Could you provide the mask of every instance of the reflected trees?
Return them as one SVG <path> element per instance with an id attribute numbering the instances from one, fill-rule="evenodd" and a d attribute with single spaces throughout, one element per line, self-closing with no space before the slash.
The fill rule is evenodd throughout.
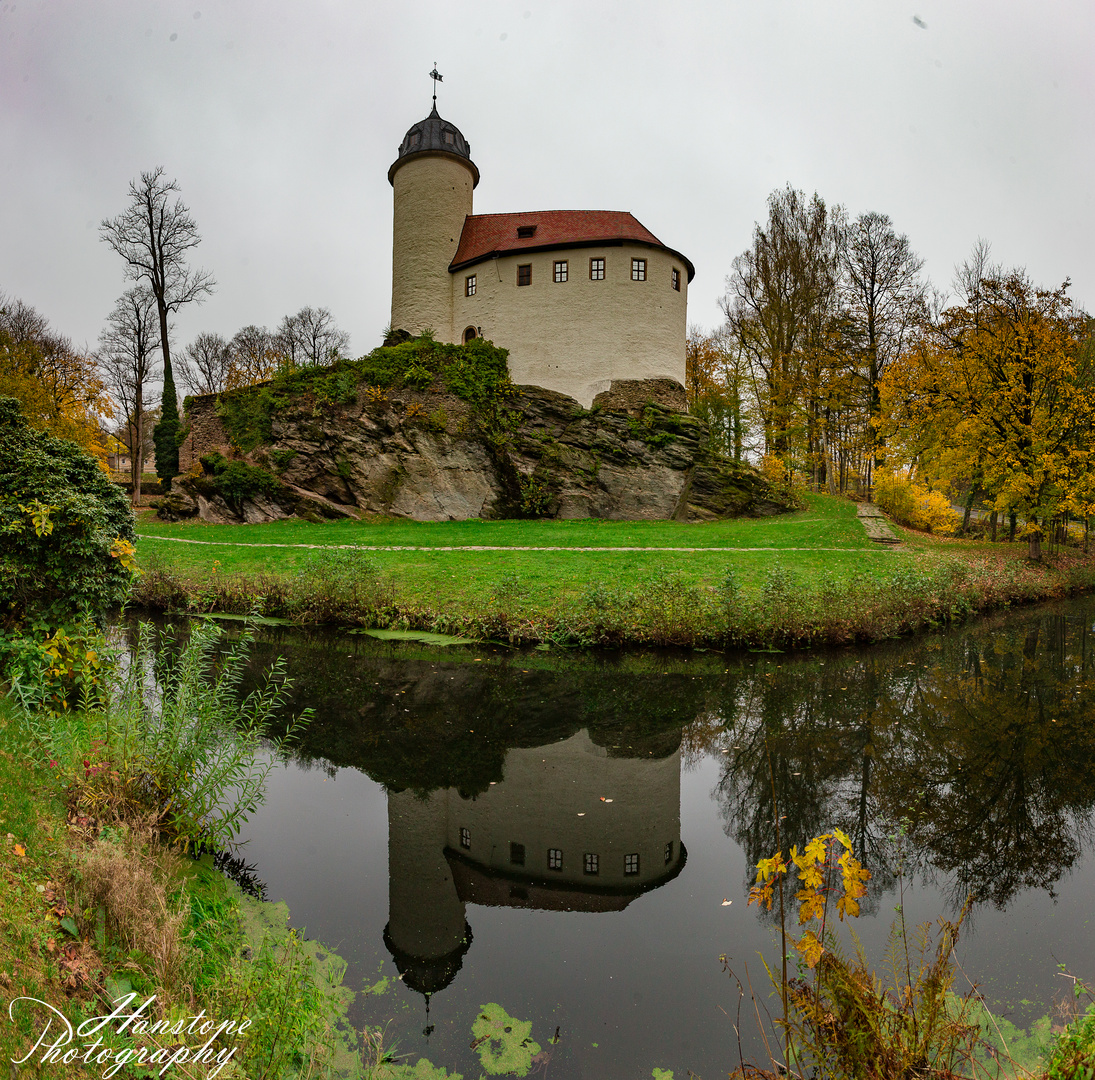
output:
<path id="1" fill-rule="evenodd" d="M 1002 906 L 1020 889 L 1037 887 L 1049 890 L 1074 863 L 1091 835 L 1095 790 L 1095 662 L 1091 629 L 1082 618 L 1044 614 L 1015 626 L 937 637 L 860 656 L 758 666 L 751 678 L 735 680 L 716 691 L 710 708 L 723 717 L 725 762 L 716 791 L 729 834 L 744 847 L 749 863 L 838 826 L 854 839 L 857 857 L 872 871 L 871 902 L 891 885 L 900 851 L 928 875 L 949 878 L 952 902 L 958 908 L 968 897 Z"/>

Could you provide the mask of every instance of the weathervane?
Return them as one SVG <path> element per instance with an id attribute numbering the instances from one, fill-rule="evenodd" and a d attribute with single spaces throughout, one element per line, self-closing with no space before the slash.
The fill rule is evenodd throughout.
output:
<path id="1" fill-rule="evenodd" d="M 436 111 L 436 84 L 443 81 L 443 77 L 437 70 L 436 60 L 433 69 L 429 74 L 432 80 L 434 80 L 433 99 L 433 107 Z"/>

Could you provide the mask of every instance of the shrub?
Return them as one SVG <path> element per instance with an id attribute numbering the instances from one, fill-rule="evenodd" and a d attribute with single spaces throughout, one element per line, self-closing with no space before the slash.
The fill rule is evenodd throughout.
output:
<path id="1" fill-rule="evenodd" d="M 1069 1025 L 1059 1036 L 1051 1052 L 1046 1074 L 1047 1080 L 1095 1080 L 1095 1002 L 1087 1008 L 1085 1014 Z"/>
<path id="2" fill-rule="evenodd" d="M 135 650 L 114 665 L 105 709 L 50 718 L 41 714 L 30 688 L 19 696 L 27 721 L 49 759 L 62 773 L 74 812 L 100 823 L 141 821 L 168 832 L 181 847 L 226 844 L 261 799 L 272 763 L 267 751 L 276 716 L 284 704 L 287 681 L 281 659 L 269 667 L 259 688 L 244 696 L 241 689 L 251 637 L 246 633 L 224 652 L 220 650 L 221 632 L 214 624 L 199 624 L 184 643 L 170 641 L 158 653 L 153 647 L 151 626 L 142 623 Z M 276 750 L 299 732 L 303 719 L 291 723 L 282 737 L 273 741 Z"/>
<path id="3" fill-rule="evenodd" d="M 230 506 L 238 509 L 243 501 L 259 495 L 274 495 L 283 490 L 283 484 L 266 469 L 237 460 L 230 461 L 215 451 L 200 458 L 201 465 L 211 480 L 213 490 L 222 496 Z"/>
<path id="4" fill-rule="evenodd" d="M 347 403 L 356 399 L 358 386 L 363 385 L 366 403 L 377 407 L 388 403 L 388 390 L 406 386 L 422 390 L 437 381 L 448 391 L 470 403 L 477 410 L 489 416 L 497 407 L 499 401 L 512 392 L 507 363 L 507 351 L 479 338 L 461 346 L 438 343 L 429 335 L 379 348 L 356 360 L 339 359 L 333 365 L 293 369 L 278 373 L 270 382 L 221 394 L 216 408 L 235 446 L 245 453 L 273 441 L 273 417 L 297 396 L 310 393 L 318 403 Z"/>
<path id="5" fill-rule="evenodd" d="M 771 909 L 777 904 L 783 959 L 781 971 L 770 972 L 783 1004 L 783 1016 L 778 1022 L 784 1033 L 787 1062 L 778 1064 L 781 1072 L 793 1064 L 795 1073 L 826 1080 L 860 1077 L 895 1080 L 916 1076 L 947 1078 L 966 1073 L 975 1061 L 979 1029 L 970 1011 L 974 993 L 962 999 L 950 992 L 955 976 L 954 954 L 962 921 L 941 920 L 937 936 L 926 923 L 909 936 L 901 906 L 892 932 L 887 958 L 893 985 L 888 985 L 874 973 L 861 947 L 852 961 L 843 956 L 834 933 L 834 917 L 857 916 L 870 874 L 855 857 L 852 842 L 844 832 L 836 829 L 808 841 L 801 853 L 795 847 L 762 860 L 748 901 Z M 799 905 L 797 922 L 805 929 L 796 942 L 786 927 L 796 899 Z M 799 977 L 788 977 L 789 945 L 798 953 Z"/>
<path id="6" fill-rule="evenodd" d="M 523 476 L 519 478 L 521 494 L 520 506 L 522 515 L 529 518 L 540 518 L 546 516 L 551 512 L 552 494 L 549 489 L 544 486 L 542 482 L 533 476 Z"/>
<path id="7" fill-rule="evenodd" d="M 93 457 L 74 444 L 29 427 L 15 398 L 0 398 L 0 630 L 39 620 L 54 626 L 69 622 L 81 611 L 100 624 L 109 609 L 125 600 L 133 575 L 134 518 L 124 492 L 110 481 Z"/>
<path id="8" fill-rule="evenodd" d="M 388 602 L 388 593 L 382 582 L 377 562 L 362 552 L 353 550 L 325 549 L 316 554 L 303 570 L 290 598 L 290 613 L 296 621 L 320 623 L 347 621 L 357 622 L 376 612 Z"/>
<path id="9" fill-rule="evenodd" d="M 12 632 L 0 636 L 0 670 L 5 672 L 12 696 L 28 702 L 32 697 L 36 709 L 49 715 L 55 715 L 77 708 L 97 708 L 103 705 L 104 679 L 109 669 L 109 654 L 102 632 L 89 622 L 54 628 L 38 625 L 25 632 Z"/>
<path id="10" fill-rule="evenodd" d="M 920 530 L 946 535 L 954 534 L 961 525 L 961 515 L 952 508 L 946 496 L 900 474 L 880 472 L 877 476 L 874 489 L 874 495 L 877 505 L 901 523 Z"/>

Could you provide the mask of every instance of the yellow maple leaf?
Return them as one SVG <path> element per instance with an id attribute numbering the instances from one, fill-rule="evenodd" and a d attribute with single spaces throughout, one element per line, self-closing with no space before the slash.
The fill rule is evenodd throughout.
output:
<path id="1" fill-rule="evenodd" d="M 803 956 L 808 968 L 813 969 L 817 964 L 825 950 L 821 943 L 812 931 L 806 931 L 795 945 L 796 950 Z"/>
<path id="2" fill-rule="evenodd" d="M 820 919 L 824 916 L 825 902 L 823 894 L 817 890 L 808 888 L 799 891 L 795 896 L 800 903 L 799 915 L 800 925 L 805 923 L 812 918 Z"/>
<path id="3" fill-rule="evenodd" d="M 747 905 L 757 902 L 759 906 L 765 903 L 769 911 L 771 910 L 773 899 L 773 885 L 769 884 L 755 886 L 751 888 L 748 900 Z"/>
<path id="4" fill-rule="evenodd" d="M 16 856 L 21 857 L 25 857 L 26 853 L 26 849 L 23 845 L 16 843 L 13 850 Z"/>
<path id="5" fill-rule="evenodd" d="M 820 836 L 815 837 L 807 842 L 804 854 L 813 864 L 824 863 L 826 858 L 826 841 L 830 838 L 828 833 Z"/>
<path id="6" fill-rule="evenodd" d="M 780 853 L 770 858 L 763 859 L 757 864 L 758 870 L 758 881 L 763 882 L 778 873 L 786 873 L 787 867 Z"/>

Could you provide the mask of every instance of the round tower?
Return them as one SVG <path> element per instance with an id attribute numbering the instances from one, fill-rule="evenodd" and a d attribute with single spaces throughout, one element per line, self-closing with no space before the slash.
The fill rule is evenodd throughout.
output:
<path id="1" fill-rule="evenodd" d="M 439 341 L 454 342 L 452 280 L 448 268 L 456 252 L 466 216 L 472 213 L 473 190 L 479 180 L 479 172 L 470 157 L 470 146 L 456 126 L 442 119 L 434 106 L 429 116 L 409 129 L 387 176 L 394 189 L 394 219 L 391 329 L 403 329 L 414 335 L 431 328 Z"/>

